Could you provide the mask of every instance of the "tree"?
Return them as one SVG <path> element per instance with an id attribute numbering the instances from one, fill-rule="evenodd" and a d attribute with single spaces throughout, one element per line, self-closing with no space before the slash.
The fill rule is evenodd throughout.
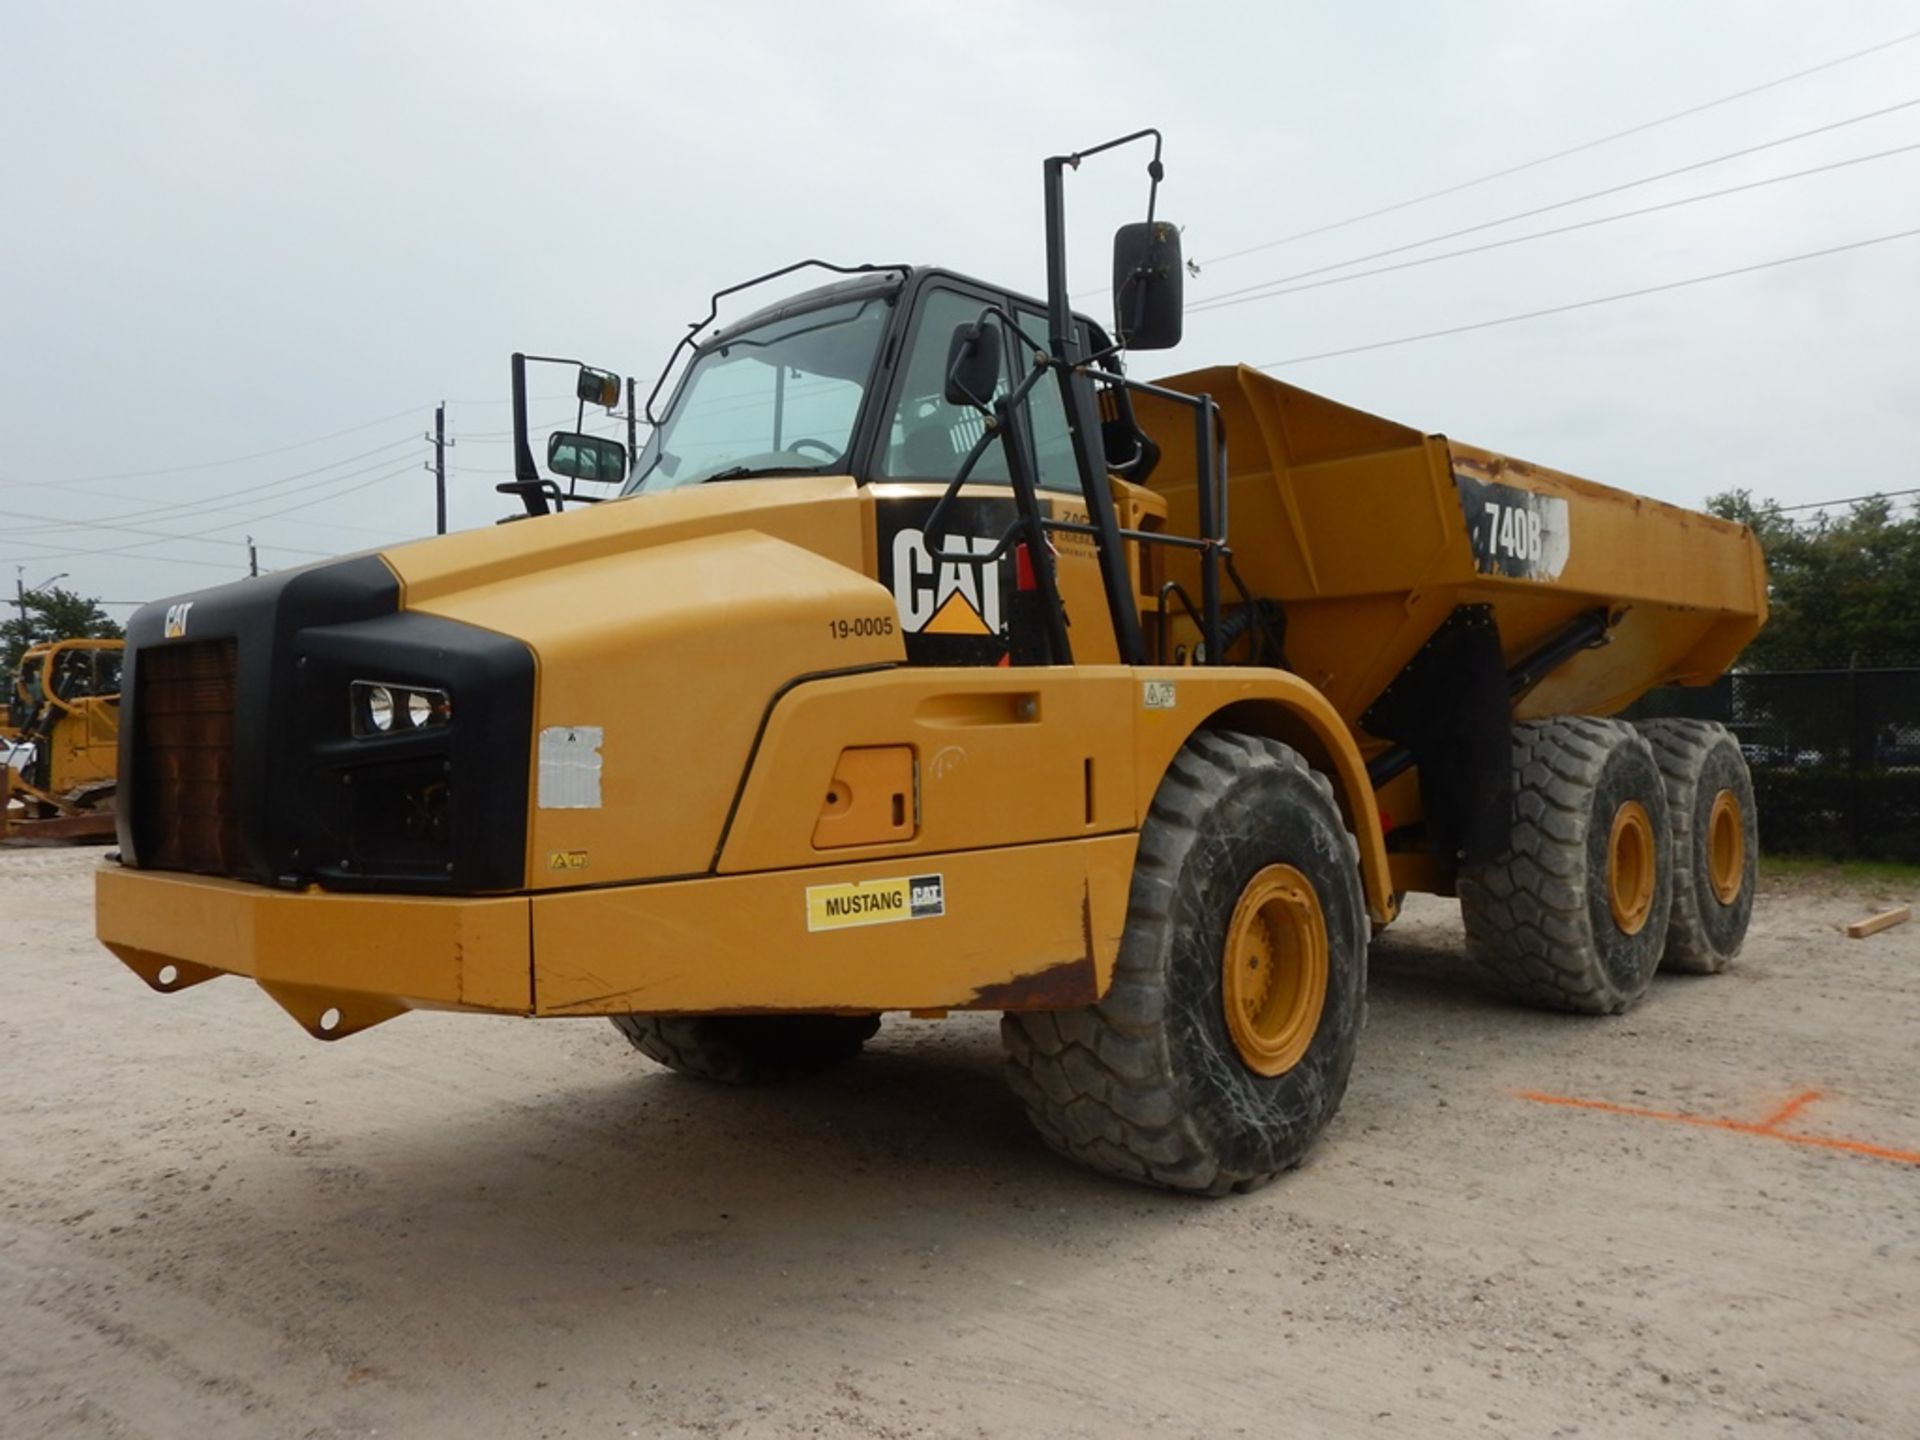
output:
<path id="1" fill-rule="evenodd" d="M 51 640 L 77 638 L 122 638 L 124 628 L 109 617 L 96 600 L 55 586 L 26 592 L 22 600 L 16 602 L 15 613 L 0 626 L 0 663 L 8 677 L 16 671 L 22 654 L 31 645 Z"/>
<path id="2" fill-rule="evenodd" d="M 1768 622 L 1742 656 L 1741 668 L 1763 670 L 1861 667 L 1920 664 L 1920 507 L 1909 507 L 1904 517 L 1883 497 L 1862 501 L 1837 518 L 1820 511 L 1809 521 L 1794 520 L 1773 501 L 1756 502 L 1748 491 L 1735 490 L 1708 499 L 1709 512 L 1750 525 L 1766 551 L 1771 612 Z"/>

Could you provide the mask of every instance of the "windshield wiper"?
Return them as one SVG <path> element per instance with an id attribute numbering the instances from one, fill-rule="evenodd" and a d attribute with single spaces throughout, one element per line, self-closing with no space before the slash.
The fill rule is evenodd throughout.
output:
<path id="1" fill-rule="evenodd" d="M 822 473 L 822 466 L 765 466 L 735 465 L 704 477 L 701 483 L 773 476 L 815 474 Z"/>

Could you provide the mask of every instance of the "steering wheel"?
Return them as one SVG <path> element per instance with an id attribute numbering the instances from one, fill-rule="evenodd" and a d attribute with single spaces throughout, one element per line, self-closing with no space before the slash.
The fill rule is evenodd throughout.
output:
<path id="1" fill-rule="evenodd" d="M 839 457 L 840 451 L 823 441 L 809 437 L 789 442 L 784 448 L 798 452 L 810 446 L 816 448 L 829 459 L 835 459 Z"/>

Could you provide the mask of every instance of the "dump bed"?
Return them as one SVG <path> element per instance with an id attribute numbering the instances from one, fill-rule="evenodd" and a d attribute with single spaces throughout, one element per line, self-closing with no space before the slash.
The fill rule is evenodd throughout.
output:
<path id="1" fill-rule="evenodd" d="M 1766 618 L 1765 577 L 1760 547 L 1745 527 L 1390 422 L 1242 367 L 1217 367 L 1157 382 L 1185 393 L 1212 395 L 1226 431 L 1228 535 L 1236 565 L 1250 592 L 1285 606 L 1287 663 L 1323 691 L 1356 729 L 1359 717 L 1458 606 L 1488 605 L 1511 664 L 1599 606 L 1619 615 L 1608 645 L 1577 654 L 1519 701 L 1519 717 L 1563 713 L 1610 714 L 1662 683 L 1705 683 L 1722 673 Z M 1142 425 L 1160 442 L 1164 458 L 1149 485 L 1169 503 L 1168 530 L 1198 535 L 1190 413 L 1148 398 L 1140 403 Z M 1168 559 L 1166 572 L 1196 594 L 1197 566 L 1184 552 Z"/>

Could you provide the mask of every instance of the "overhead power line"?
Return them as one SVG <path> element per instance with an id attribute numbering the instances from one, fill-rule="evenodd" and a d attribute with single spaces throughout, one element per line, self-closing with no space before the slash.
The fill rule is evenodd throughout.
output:
<path id="1" fill-rule="evenodd" d="M 413 473 L 416 462 L 410 459 L 400 466 L 355 484 L 273 511 L 245 516 L 241 519 L 216 525 L 206 534 L 198 535 L 137 531 L 132 533 L 154 534 L 157 538 L 122 546 L 99 548 L 76 548 L 44 551 L 33 558 L 52 559 L 81 555 L 117 555 L 138 552 L 164 541 L 195 542 L 210 540 L 215 532 L 235 529 L 269 520 L 360 491 L 400 475 Z M 28 540 L 28 544 L 43 545 L 49 542 Z M 330 552 L 310 551 L 309 554 L 324 555 Z M 297 547 L 280 546 L 275 548 L 292 550 Z M 240 543 L 216 540 L 212 543 Z"/>
<path id="2" fill-rule="evenodd" d="M 480 406 L 506 405 L 512 403 L 510 396 L 474 399 L 449 399 L 443 402 L 451 406 L 465 405 Z M 540 402 L 555 400 L 577 401 L 577 396 L 566 391 L 528 396 L 529 401 Z"/>
<path id="3" fill-rule="evenodd" d="M 80 485 L 109 480 L 163 476 L 216 468 L 286 453 L 393 422 L 432 407 L 428 405 L 419 405 L 322 435 L 261 451 L 218 459 L 151 469 L 116 472 L 69 478 L 54 482 L 11 479 L 3 482 L 10 485 L 50 483 Z"/>
<path id="4" fill-rule="evenodd" d="M 153 537 L 158 539 L 192 541 L 200 539 L 200 535 L 103 522 L 91 527 L 97 530 Z M 54 549 L 68 542 L 66 536 L 54 539 L 36 539 L 29 530 L 9 531 L 9 540 L 18 539 L 27 544 L 47 549 L 52 553 L 111 553 L 103 551 L 71 552 Z M 218 527 L 223 529 L 249 523 L 251 518 L 244 518 L 230 526 Z M 328 553 L 323 551 L 304 551 L 309 554 L 320 555 Z M 280 546 L 275 548 L 295 549 L 299 547 Z"/>
<path id="5" fill-rule="evenodd" d="M 1861 49 L 1689 107 L 1540 156 L 1384 206 L 1210 258 L 1201 265 L 1216 265 L 1361 223 L 1496 181 L 1543 165 L 1589 151 L 1822 72 L 1920 38 L 1920 30 L 1914 30 Z"/>
<path id="6" fill-rule="evenodd" d="M 1658 285 L 1422 333 L 1263 363 L 1254 368 L 1275 369 L 1318 360 L 1339 357 L 1449 336 L 1560 314 L 1714 281 L 1918 236 L 1920 228 L 1916 228 Z"/>
<path id="7" fill-rule="evenodd" d="M 1817 502 L 1809 502 L 1791 505 L 1767 507 L 1783 513 L 1823 509 L 1833 506 L 1854 505 L 1877 499 L 1893 499 L 1920 495 L 1920 487 L 1912 488 Z"/>
<path id="8" fill-rule="evenodd" d="M 1729 187 L 1539 231 L 1351 273 L 1330 276 L 1300 284 L 1248 294 L 1236 292 L 1232 299 L 1225 296 L 1188 307 L 1191 315 L 1365 279 L 1635 218 L 1920 150 L 1920 141 L 1915 143 Z"/>
<path id="9" fill-rule="evenodd" d="M 417 441 L 410 435 L 366 451 L 300 472 L 188 500 L 182 500 L 94 519 L 63 520 L 56 517 L 38 516 L 15 510 L 8 513 L 52 522 L 42 526 L 20 528 L 12 533 L 27 534 L 58 530 L 114 528 L 116 524 L 131 520 L 186 518 L 199 513 L 215 513 L 233 508 L 217 502 L 243 496 L 261 496 L 277 489 L 286 494 L 324 487 L 352 475 L 363 474 L 388 462 L 379 461 L 360 470 L 325 476 L 305 486 L 295 486 L 293 482 L 305 480 Z"/>
<path id="10" fill-rule="evenodd" d="M 1504 225 L 1664 180 L 1920 105 L 1918 96 L 1884 107 L 1726 153 L 1568 198 L 1371 252 L 1207 297 L 1206 303 L 1217 303 L 1259 290 L 1304 279 Z"/>
<path id="11" fill-rule="evenodd" d="M 232 563 L 170 555 L 150 554 L 137 557 L 144 563 L 163 563 L 234 572 L 244 571 L 245 560 L 237 560 Z M 129 604 L 138 604 L 146 602 L 132 602 L 116 601 L 96 603 Z M 244 541 L 218 542 L 244 547 Z M 33 556 L 27 559 L 38 559 L 43 557 Z"/>

